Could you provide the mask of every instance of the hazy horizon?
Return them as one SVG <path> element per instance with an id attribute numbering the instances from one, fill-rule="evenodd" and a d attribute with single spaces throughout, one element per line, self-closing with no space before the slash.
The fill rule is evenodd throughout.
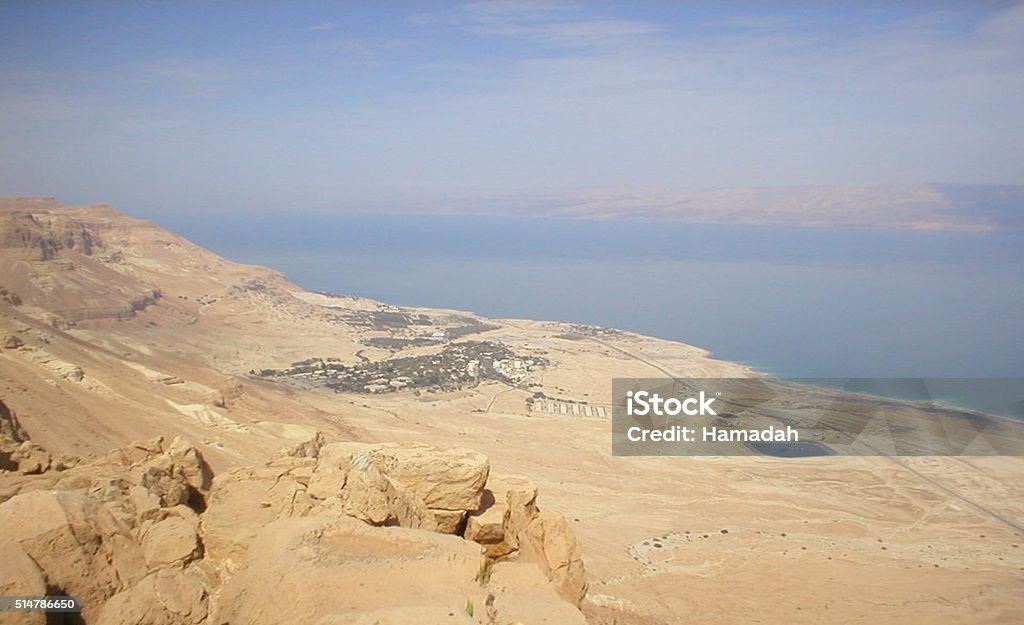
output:
<path id="1" fill-rule="evenodd" d="M 1024 99 L 1024 5 L 1016 2 L 849 3 L 737 2 L 721 4 L 495 1 L 455 3 L 235 4 L 94 4 L 9 2 L 0 6 L 0 195 L 53 195 L 71 203 L 108 202 L 134 213 L 221 210 L 437 210 L 474 204 L 494 213 L 543 211 L 553 198 L 614 194 L 653 202 L 692 190 L 762 186 L 912 184 L 935 180 L 969 184 L 1024 184 L 1024 129 L 1018 107 Z"/>

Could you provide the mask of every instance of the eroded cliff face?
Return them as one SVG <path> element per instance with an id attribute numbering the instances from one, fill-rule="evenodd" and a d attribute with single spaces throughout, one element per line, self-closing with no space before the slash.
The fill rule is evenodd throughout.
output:
<path id="1" fill-rule="evenodd" d="M 289 295 L 298 289 L 270 269 L 233 264 L 149 222 L 124 216 L 107 206 L 69 207 L 48 198 L 0 198 L 0 397 L 20 416 L 34 443 L 56 454 L 94 457 L 128 441 L 159 433 L 205 442 L 211 462 L 223 466 L 265 456 L 282 444 L 320 428 L 337 435 L 351 432 L 343 422 L 332 426 L 317 422 L 319 413 L 295 398 L 248 379 L 245 372 L 254 367 L 287 365 L 293 356 L 307 355 L 313 344 L 354 361 L 355 344 L 345 323 L 326 321 L 329 311 Z"/>
<path id="2" fill-rule="evenodd" d="M 16 198 L 0 201 L 0 256 L 41 261 L 54 259 L 62 250 L 74 250 L 89 257 L 98 243 L 89 228 L 67 215 L 53 213 L 61 206 L 51 198 Z"/>
<path id="3" fill-rule="evenodd" d="M 155 302 L 161 295 L 160 290 L 144 280 L 134 279 L 110 268 L 117 265 L 118 252 L 104 245 L 102 232 L 119 219 L 109 207 L 96 206 L 86 212 L 61 206 L 50 198 L 14 198 L 0 201 L 0 271 L 5 285 L 17 299 L 7 303 L 26 304 L 26 312 L 39 314 L 52 325 L 66 328 L 82 320 L 126 319 Z"/>
<path id="4" fill-rule="evenodd" d="M 181 439 L 140 441 L 73 468 L 49 471 L 0 504 L 0 525 L 9 529 L 0 540 L 0 559 L 9 564 L 0 574 L 0 594 L 21 595 L 66 593 L 82 599 L 84 622 L 107 624 L 357 622 L 394 623 L 584 623 L 578 606 L 587 589 L 578 542 L 560 515 L 537 507 L 537 488 L 524 478 L 492 476 L 488 458 L 468 450 L 413 444 L 328 443 L 321 433 L 308 443 L 261 466 L 231 469 L 215 477 L 197 448 Z"/>

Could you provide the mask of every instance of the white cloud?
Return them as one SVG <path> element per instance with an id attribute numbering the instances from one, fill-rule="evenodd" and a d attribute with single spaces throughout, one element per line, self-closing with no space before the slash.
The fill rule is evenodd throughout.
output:
<path id="1" fill-rule="evenodd" d="M 584 17 L 578 3 L 502 0 L 489 0 L 461 5 L 458 19 L 476 34 L 527 38 L 535 41 L 570 46 L 602 46 L 634 41 L 638 39 L 660 33 L 663 29 L 658 24 L 637 20 Z"/>

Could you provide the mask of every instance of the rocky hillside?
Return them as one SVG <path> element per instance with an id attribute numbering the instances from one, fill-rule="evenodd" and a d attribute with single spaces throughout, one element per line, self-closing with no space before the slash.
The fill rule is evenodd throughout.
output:
<path id="1" fill-rule="evenodd" d="M 537 506 L 537 488 L 526 478 L 491 475 L 489 459 L 475 452 L 422 445 L 327 443 L 320 434 L 263 465 L 233 469 L 215 476 L 197 448 L 179 439 L 136 442 L 98 460 L 62 470 L 32 470 L 34 480 L 0 496 L 0 523 L 6 530 L 0 541 L 0 595 L 70 594 L 83 601 L 82 622 L 105 624 L 295 623 L 300 622 L 375 623 L 583 623 L 577 607 L 587 589 L 578 542 L 561 515 Z M 43 614 L 21 614 L 19 623 L 48 623 Z"/>
<path id="2" fill-rule="evenodd" d="M 339 436 L 355 434 L 342 422 L 324 423 L 323 414 L 273 386 L 248 377 L 248 370 L 285 366 L 311 355 L 327 355 L 341 363 L 365 363 L 368 354 L 382 356 L 391 352 L 362 344 L 363 338 L 388 334 L 365 321 L 379 310 L 393 308 L 358 298 L 344 298 L 344 307 L 321 305 L 273 270 L 231 263 L 151 223 L 123 216 L 107 206 L 65 207 L 50 199 L 16 198 L 0 201 L 0 396 L 22 416 L 35 441 L 51 450 L 95 456 L 118 444 L 159 433 L 186 436 L 207 443 L 207 456 L 215 466 L 225 466 L 268 453 L 280 445 L 320 429 Z M 421 321 L 434 332 L 456 316 L 443 311 Z"/>
<path id="3" fill-rule="evenodd" d="M 515 390 L 520 402 L 540 391 L 550 396 L 564 394 L 577 405 L 592 390 L 569 388 L 580 381 L 563 380 L 559 388 L 542 389 L 541 380 L 555 370 L 579 367 L 575 354 L 585 343 L 577 325 L 505 323 L 458 311 L 396 307 L 360 297 L 307 293 L 273 270 L 230 262 L 151 223 L 122 215 L 108 206 L 68 207 L 46 198 L 0 198 L 0 396 L 18 415 L 36 443 L 56 453 L 95 457 L 129 441 L 156 435 L 183 436 L 198 442 L 215 468 L 266 456 L 281 445 L 310 436 L 316 429 L 343 438 L 363 438 L 354 425 L 300 390 L 316 386 L 341 393 L 415 388 L 417 392 L 437 393 L 495 383 Z M 732 367 L 708 360 L 700 349 L 672 344 L 678 362 L 697 371 Z M 620 352 L 598 346 L 601 357 L 625 375 Z M 279 371 L 297 374 L 264 379 L 254 373 Z M 366 401 L 352 399 L 351 413 L 359 413 Z M 639 373 L 650 370 L 638 358 L 632 364 Z M 480 356 L 471 347 L 487 346 Z"/>
<path id="4" fill-rule="evenodd" d="M 402 338 L 402 333 L 463 336 L 498 328 L 466 313 L 399 309 L 367 300 L 306 294 L 272 270 L 233 264 L 149 223 L 128 218 L 105 206 L 73 208 L 42 197 L 0 200 L 0 525 L 9 529 L 0 540 L 0 595 L 72 594 L 84 600 L 83 621 L 90 623 L 224 623 L 363 622 L 582 623 L 577 607 L 587 590 L 579 546 L 563 516 L 536 505 L 537 490 L 528 479 L 491 475 L 488 457 L 477 452 L 409 443 L 332 442 L 369 439 L 368 433 L 309 404 L 306 395 L 245 373 L 264 366 L 283 367 L 311 353 L 330 355 L 332 362 L 360 364 L 391 356 L 407 344 L 422 352 L 444 348 L 439 340 Z M 20 615 L 22 622 L 49 622 L 41 615 Z"/>

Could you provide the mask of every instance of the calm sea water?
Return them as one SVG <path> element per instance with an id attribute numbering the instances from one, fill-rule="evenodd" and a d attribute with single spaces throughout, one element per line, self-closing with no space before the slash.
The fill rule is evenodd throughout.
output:
<path id="1" fill-rule="evenodd" d="M 991 235 L 518 219 L 505 218 L 283 213 L 255 216 L 237 212 L 202 215 L 155 216 L 157 222 L 233 260 L 273 266 L 307 289 L 360 295 L 398 304 L 465 309 L 493 317 L 568 320 L 621 328 L 698 345 L 725 359 L 739 361 L 774 375 L 796 377 L 1024 377 L 1024 238 L 1018 233 Z"/>

